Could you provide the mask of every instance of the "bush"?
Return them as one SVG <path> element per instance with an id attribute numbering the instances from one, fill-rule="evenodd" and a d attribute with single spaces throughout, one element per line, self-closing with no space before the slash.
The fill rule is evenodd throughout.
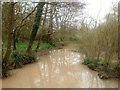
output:
<path id="1" fill-rule="evenodd" d="M 34 53 L 30 53 L 22 52 L 15 51 L 14 53 L 13 51 L 12 58 L 14 59 L 14 63 L 13 64 L 14 68 L 21 68 L 23 65 L 37 61 L 36 60 L 36 58 Z"/>
<path id="2" fill-rule="evenodd" d="M 97 71 L 103 71 L 104 67 L 104 65 L 103 61 L 96 58 L 90 57 L 86 57 L 83 62 L 83 64 L 87 65 L 90 69 Z"/>
<path id="3" fill-rule="evenodd" d="M 106 68 L 107 69 L 105 69 L 101 72 L 98 73 L 98 76 L 102 79 L 115 78 L 120 78 L 120 64 L 114 63 L 109 64 Z"/>
<path id="4" fill-rule="evenodd" d="M 120 78 L 120 63 L 118 63 L 115 68 L 115 71 L 119 78 Z"/>
<path id="5" fill-rule="evenodd" d="M 99 78 L 102 79 L 106 79 L 110 78 L 108 74 L 105 72 L 102 72 L 98 73 Z"/>
<path id="6" fill-rule="evenodd" d="M 93 58 L 91 57 L 86 57 L 83 62 L 83 64 L 87 65 L 93 62 Z"/>

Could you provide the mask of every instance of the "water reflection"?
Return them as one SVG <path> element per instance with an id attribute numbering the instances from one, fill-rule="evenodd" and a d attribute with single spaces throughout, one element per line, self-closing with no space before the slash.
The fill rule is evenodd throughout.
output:
<path id="1" fill-rule="evenodd" d="M 118 83 L 117 80 L 113 79 L 109 80 L 102 80 L 97 77 L 97 73 L 89 69 L 85 66 L 81 64 L 82 58 L 82 57 L 79 53 L 73 52 L 67 49 L 63 49 L 59 50 L 53 50 L 49 52 L 50 54 L 46 56 L 43 56 L 39 58 L 39 62 L 34 63 L 29 65 L 27 65 L 21 69 L 13 70 L 12 73 L 13 73 L 12 76 L 3 80 L 3 87 L 6 88 L 18 88 L 22 87 L 31 88 L 76 88 L 74 87 L 79 88 L 116 88 L 118 87 Z"/>

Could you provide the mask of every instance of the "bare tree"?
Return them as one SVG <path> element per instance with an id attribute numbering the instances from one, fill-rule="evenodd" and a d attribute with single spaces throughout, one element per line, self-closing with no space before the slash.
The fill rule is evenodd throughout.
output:
<path id="1" fill-rule="evenodd" d="M 34 14 L 32 13 L 36 10 L 36 6 L 31 12 L 22 19 L 19 23 L 20 24 L 16 24 L 18 25 L 14 28 L 13 33 L 13 50 L 16 50 L 16 32 L 22 28 L 24 26 L 25 26 L 24 20 L 25 21 L 30 15 Z M 25 10 L 24 11 L 25 13 Z"/>
<path id="2" fill-rule="evenodd" d="M 35 39 L 37 33 L 41 20 L 41 19 L 43 8 L 45 4 L 45 2 L 40 2 L 39 4 L 38 2 L 37 8 L 37 12 L 36 13 L 34 22 L 33 27 L 30 38 L 29 45 L 27 49 L 27 52 L 30 52 L 32 48 L 33 43 Z"/>
<path id="3" fill-rule="evenodd" d="M 40 45 L 41 38 L 45 36 L 45 25 L 46 19 L 48 8 L 48 4 L 46 3 L 45 11 L 44 15 L 43 22 L 41 30 L 41 33 L 38 39 L 38 41 L 37 45 L 36 50 L 39 49 L 39 45 Z"/>

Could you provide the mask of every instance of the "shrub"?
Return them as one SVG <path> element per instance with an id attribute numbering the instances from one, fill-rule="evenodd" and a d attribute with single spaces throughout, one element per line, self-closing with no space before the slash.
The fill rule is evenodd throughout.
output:
<path id="1" fill-rule="evenodd" d="M 83 64 L 87 65 L 91 63 L 92 63 L 93 59 L 92 57 L 86 57 L 83 62 Z"/>
<path id="2" fill-rule="evenodd" d="M 101 72 L 99 73 L 98 74 L 99 78 L 102 79 L 106 79 L 110 78 L 106 72 Z"/>
<path id="3" fill-rule="evenodd" d="M 120 78 L 120 63 L 118 63 L 115 68 L 115 71 L 118 77 Z"/>
<path id="4" fill-rule="evenodd" d="M 12 55 L 13 59 L 14 59 L 14 63 L 13 64 L 14 68 L 21 68 L 23 65 L 37 61 L 36 60 L 36 58 L 34 53 L 30 53 L 22 52 L 15 51 Z"/>
<path id="5" fill-rule="evenodd" d="M 104 65 L 103 61 L 96 58 L 90 57 L 86 57 L 83 62 L 83 64 L 87 65 L 90 69 L 97 71 L 103 71 L 104 67 Z"/>
<path id="6" fill-rule="evenodd" d="M 105 69 L 101 72 L 98 73 L 98 76 L 102 79 L 115 78 L 120 78 L 120 64 L 114 63 L 109 64 L 106 68 L 105 66 L 106 69 Z"/>

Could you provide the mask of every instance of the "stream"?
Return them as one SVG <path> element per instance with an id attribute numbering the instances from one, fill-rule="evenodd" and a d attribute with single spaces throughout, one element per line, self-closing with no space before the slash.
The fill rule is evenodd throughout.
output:
<path id="1" fill-rule="evenodd" d="M 84 55 L 80 54 L 76 52 L 71 51 L 71 48 L 67 47 L 62 48 L 64 49 L 51 50 L 48 55 L 40 56 L 37 57 L 38 61 L 34 63 L 27 65 L 20 69 L 15 69 L 11 71 L 12 75 L 9 77 L 2 80 L 2 87 L 5 88 L 118 88 L 118 80 L 116 79 L 102 80 L 97 76 L 97 72 L 91 70 L 86 66 L 82 64 L 82 62 Z"/>

